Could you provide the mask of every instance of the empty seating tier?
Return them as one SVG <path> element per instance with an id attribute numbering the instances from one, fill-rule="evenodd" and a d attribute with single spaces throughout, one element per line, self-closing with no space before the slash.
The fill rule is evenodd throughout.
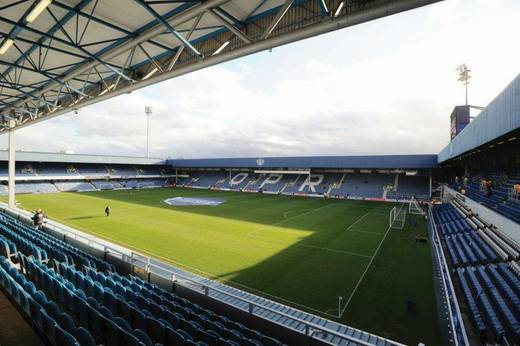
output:
<path id="1" fill-rule="evenodd" d="M 458 284 L 458 289 L 463 297 L 476 332 L 485 342 L 508 342 L 513 345 L 520 341 L 520 285 L 518 265 L 516 261 L 519 259 L 518 244 L 498 229 L 490 226 L 484 221 L 466 210 L 463 206 L 454 202 L 441 205 L 435 205 L 432 209 L 433 220 L 440 235 L 444 241 L 444 248 L 450 259 L 451 266 L 456 269 L 453 274 Z"/>
<path id="2" fill-rule="evenodd" d="M 279 341 L 260 332 L 243 325 L 132 275 L 126 277 L 117 274 L 112 266 L 48 235 L 1 213 L 0 223 L 0 285 L 16 304 L 21 313 L 31 320 L 34 328 L 51 345 L 194 345 L 237 346 L 282 345 Z"/>

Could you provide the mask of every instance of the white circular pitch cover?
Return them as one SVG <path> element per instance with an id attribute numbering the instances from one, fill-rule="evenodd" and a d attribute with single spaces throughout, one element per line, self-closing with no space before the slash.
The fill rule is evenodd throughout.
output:
<path id="1" fill-rule="evenodd" d="M 192 197 L 175 197 L 164 200 L 164 203 L 174 206 L 217 206 L 225 202 L 225 200 L 216 198 L 198 197 L 196 198 Z"/>

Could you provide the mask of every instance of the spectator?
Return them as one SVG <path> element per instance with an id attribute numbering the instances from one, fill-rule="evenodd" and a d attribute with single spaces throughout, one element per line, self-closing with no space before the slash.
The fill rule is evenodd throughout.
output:
<path id="1" fill-rule="evenodd" d="M 42 229 L 45 216 L 43 213 L 42 209 L 38 209 L 34 214 L 32 218 L 33 223 L 36 228 L 40 230 Z"/>
<path id="2" fill-rule="evenodd" d="M 110 206 L 107 205 L 105 209 L 105 213 L 107 217 L 110 215 Z"/>
<path id="3" fill-rule="evenodd" d="M 514 186 L 514 190 L 516 195 L 516 198 L 519 199 L 520 197 L 520 183 L 516 183 Z"/>
<path id="4" fill-rule="evenodd" d="M 487 179 L 485 185 L 486 183 L 486 195 L 488 198 L 492 196 L 492 194 L 493 184 L 491 179 Z"/>
<path id="5" fill-rule="evenodd" d="M 464 176 L 463 181 L 464 186 L 467 187 L 468 185 L 469 180 L 468 176 Z"/>

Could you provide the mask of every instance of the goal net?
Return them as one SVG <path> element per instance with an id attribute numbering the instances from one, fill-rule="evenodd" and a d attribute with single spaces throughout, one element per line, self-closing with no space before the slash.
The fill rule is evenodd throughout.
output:
<path id="1" fill-rule="evenodd" d="M 406 209 L 405 204 L 404 204 L 399 207 L 394 206 L 390 212 L 389 219 L 389 227 L 393 229 L 404 229 L 404 228 L 406 221 L 407 207 Z"/>
<path id="2" fill-rule="evenodd" d="M 417 201 L 414 197 L 412 197 L 409 203 L 408 213 L 410 214 L 419 215 L 425 215 L 425 213 L 423 209 L 420 206 Z"/>

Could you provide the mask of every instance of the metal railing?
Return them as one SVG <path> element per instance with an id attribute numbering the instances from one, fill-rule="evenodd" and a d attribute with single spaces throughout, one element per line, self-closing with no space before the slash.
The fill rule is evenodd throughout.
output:
<path id="1" fill-rule="evenodd" d="M 467 335 L 462 317 L 453 285 L 449 271 L 447 262 L 443 252 L 440 239 L 438 235 L 437 227 L 433 217 L 432 209 L 431 206 L 428 210 L 428 216 L 432 229 L 432 239 L 437 258 L 439 263 L 441 274 L 442 283 L 445 288 L 445 297 L 448 302 L 448 309 L 450 320 L 451 329 L 454 336 L 455 345 L 460 345 L 462 340 L 463 345 L 469 345 Z M 455 324 L 455 317 L 457 321 L 457 327 Z M 458 335 L 463 339 L 459 340 Z"/>
<path id="2" fill-rule="evenodd" d="M 301 324 L 300 328 L 290 327 L 285 325 L 285 327 L 304 334 L 309 337 L 332 344 L 324 338 L 330 336 L 340 338 L 340 339 L 366 346 L 373 346 L 375 344 L 347 335 L 338 332 L 331 329 L 288 314 L 249 300 L 218 288 L 199 282 L 185 275 L 175 272 L 168 268 L 171 264 L 158 265 L 153 262 L 164 263 L 146 255 L 118 246 L 107 241 L 78 233 L 78 231 L 72 228 L 51 220 L 47 220 L 45 226 L 51 230 L 65 235 L 65 239 L 69 238 L 80 242 L 91 248 L 102 251 L 105 256 L 109 254 L 131 265 L 145 270 L 147 274 L 151 273 L 173 283 L 177 283 L 187 288 L 203 294 L 208 297 L 222 301 L 222 299 L 211 297 L 212 293 L 220 294 L 247 304 L 247 309 L 233 306 L 260 318 L 265 318 L 258 313 L 266 311 Z M 0 209 L 23 217 L 30 222 L 32 213 L 19 208 L 14 209 L 10 208 L 4 203 L 0 202 Z M 392 345 L 405 346 L 403 344 L 347 326 L 345 326 L 349 329 L 378 338 L 378 341 L 384 341 Z"/>

